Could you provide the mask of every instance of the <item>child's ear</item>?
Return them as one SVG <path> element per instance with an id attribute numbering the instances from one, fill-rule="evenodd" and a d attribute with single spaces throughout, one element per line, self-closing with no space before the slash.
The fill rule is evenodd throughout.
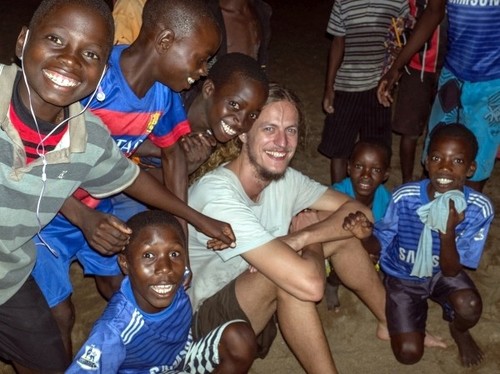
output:
<path id="1" fill-rule="evenodd" d="M 158 33 L 155 42 L 156 40 L 156 48 L 158 51 L 158 53 L 162 54 L 166 53 L 171 46 L 175 39 L 175 33 L 170 29 L 165 29 Z"/>
<path id="2" fill-rule="evenodd" d="M 386 182 L 389 178 L 391 169 L 392 168 L 388 167 L 385 172 L 384 174 L 384 178 L 383 182 Z"/>
<path id="3" fill-rule="evenodd" d="M 15 48 L 16 56 L 20 59 L 22 59 L 23 51 L 24 46 L 27 41 L 28 29 L 26 26 L 23 26 L 17 39 Z"/>
<path id="4" fill-rule="evenodd" d="M 206 99 L 212 95 L 215 89 L 213 82 L 213 81 L 207 78 L 204 82 L 202 88 L 202 92 L 204 99 Z"/>
<path id="5" fill-rule="evenodd" d="M 123 273 L 123 274 L 128 275 L 128 263 L 126 257 L 124 253 L 119 253 L 118 256 L 118 263 Z"/>
<path id="6" fill-rule="evenodd" d="M 469 178 L 473 176 L 477 168 L 477 165 L 475 161 L 472 161 L 471 165 L 470 165 L 466 175 Z"/>

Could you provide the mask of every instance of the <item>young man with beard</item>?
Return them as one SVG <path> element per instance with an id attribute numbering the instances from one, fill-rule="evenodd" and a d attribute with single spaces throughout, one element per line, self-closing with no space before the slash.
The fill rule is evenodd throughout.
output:
<path id="1" fill-rule="evenodd" d="M 369 208 L 344 195 L 318 183 L 288 166 L 296 150 L 303 118 L 298 99 L 290 92 L 276 85 L 271 85 L 268 100 L 251 129 L 239 137 L 243 146 L 236 158 L 203 176 L 189 189 L 189 202 L 192 207 L 211 216 L 221 218 L 231 217 L 232 226 L 238 239 L 237 247 L 219 252 L 207 251 L 205 243 L 207 238 L 189 229 L 190 262 L 194 275 L 190 294 L 195 314 L 193 334 L 202 336 L 222 322 L 236 318 L 250 322 L 258 338 L 260 358 L 265 356 L 276 334 L 275 314 L 284 339 L 307 373 L 337 373 L 336 369 L 315 304 L 323 298 L 325 283 L 324 257 L 331 257 L 340 279 L 366 303 L 378 320 L 377 336 L 382 339 L 388 339 L 383 308 L 385 297 L 384 290 L 371 261 L 358 240 L 342 228 L 343 217 L 359 210 L 371 216 Z M 315 210 L 297 214 L 307 209 Z"/>

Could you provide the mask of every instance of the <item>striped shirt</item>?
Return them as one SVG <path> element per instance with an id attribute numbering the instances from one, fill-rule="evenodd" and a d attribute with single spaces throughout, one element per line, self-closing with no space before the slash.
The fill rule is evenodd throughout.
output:
<path id="1" fill-rule="evenodd" d="M 0 218 L 0 305 L 15 294 L 30 274 L 35 262 L 36 252 L 32 237 L 56 215 L 66 199 L 80 186 L 97 197 L 104 197 L 120 192 L 131 184 L 138 175 L 138 167 L 124 157 L 98 118 L 87 112 L 69 121 L 68 129 L 54 150 L 45 154 L 47 164 L 45 171 L 46 183 L 42 182 L 42 171 L 44 167 L 41 157 L 28 164 L 23 143 L 8 114 L 16 75 L 18 70 L 15 65 L 8 66 L 0 65 L 0 85 L 3 89 L 0 93 L 0 142 L 0 204 L 2 211 Z M 70 116 L 79 114 L 83 107 L 78 102 L 69 107 Z M 43 197 L 39 199 L 43 189 Z"/>
<path id="2" fill-rule="evenodd" d="M 379 240 L 382 248 L 380 263 L 385 273 L 397 278 L 416 281 L 425 281 L 425 278 L 420 278 L 410 275 L 415 261 L 420 236 L 424 226 L 416 212 L 418 208 L 430 202 L 427 192 L 427 186 L 431 182 L 427 179 L 422 181 L 405 184 L 394 191 L 391 202 L 383 219 L 375 223 L 374 234 Z M 456 226 L 456 244 L 462 266 L 476 269 L 479 264 L 490 226 L 494 214 L 492 204 L 486 196 L 464 185 L 464 193 L 467 204 L 464 220 Z M 436 231 L 432 231 L 433 245 L 432 251 L 433 255 L 433 275 L 440 271 L 439 263 L 440 243 L 439 235 Z"/>
<path id="3" fill-rule="evenodd" d="M 408 0 L 335 0 L 327 28 L 327 32 L 335 37 L 345 37 L 345 47 L 343 60 L 335 78 L 335 90 L 355 92 L 366 91 L 377 86 L 382 72 L 385 53 L 384 42 L 393 18 L 405 16 L 409 11 Z"/>

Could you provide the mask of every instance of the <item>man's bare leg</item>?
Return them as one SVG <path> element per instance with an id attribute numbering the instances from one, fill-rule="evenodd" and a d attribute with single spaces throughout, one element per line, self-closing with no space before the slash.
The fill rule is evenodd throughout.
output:
<path id="1" fill-rule="evenodd" d="M 376 333 L 377 337 L 382 340 L 389 340 L 389 336 L 386 323 L 385 310 L 385 290 L 379 277 L 371 260 L 358 239 L 352 238 L 353 239 L 341 240 L 327 243 L 323 246 L 325 255 L 330 257 L 331 262 L 337 274 L 344 285 L 356 293 L 359 298 L 367 305 L 369 309 L 378 320 L 378 325 Z"/>
<path id="2" fill-rule="evenodd" d="M 324 331 L 314 302 L 305 302 L 297 299 L 286 292 L 278 289 L 273 282 L 260 273 L 245 272 L 236 279 L 236 293 L 240 306 L 250 320 L 256 334 L 260 333 L 276 311 L 281 332 L 288 345 L 307 373 L 337 373 Z M 306 326 L 303 321 L 307 321 Z"/>

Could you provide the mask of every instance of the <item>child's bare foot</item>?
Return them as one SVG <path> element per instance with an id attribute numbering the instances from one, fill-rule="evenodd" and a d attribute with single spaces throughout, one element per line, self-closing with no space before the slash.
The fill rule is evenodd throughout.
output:
<path id="1" fill-rule="evenodd" d="M 426 331 L 424 341 L 424 346 L 430 348 L 447 348 L 447 345 L 441 337 L 435 336 Z"/>
<path id="2" fill-rule="evenodd" d="M 460 359 L 463 366 L 468 367 L 472 366 L 477 365 L 481 362 L 484 356 L 483 352 L 476 343 L 469 331 L 462 332 L 456 329 L 451 322 L 449 326 L 451 335 L 457 344 L 459 351 Z"/>

